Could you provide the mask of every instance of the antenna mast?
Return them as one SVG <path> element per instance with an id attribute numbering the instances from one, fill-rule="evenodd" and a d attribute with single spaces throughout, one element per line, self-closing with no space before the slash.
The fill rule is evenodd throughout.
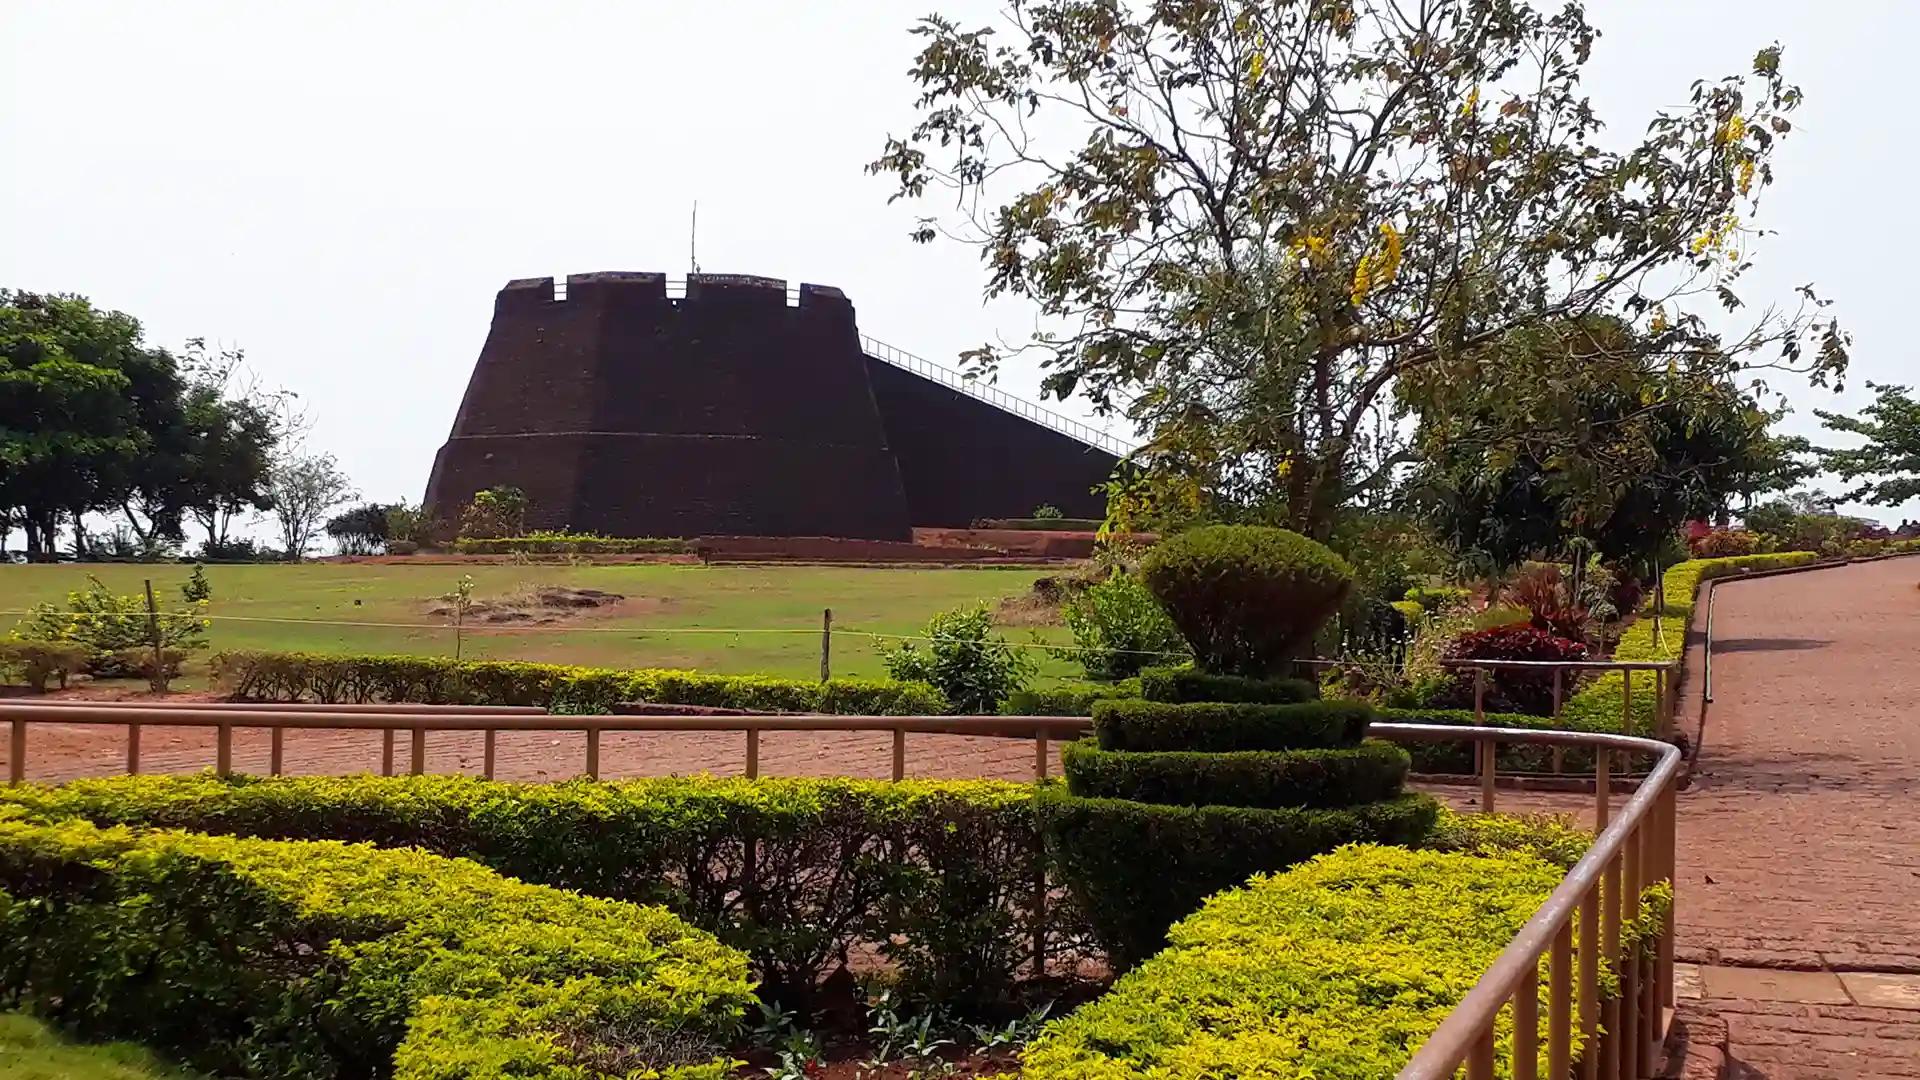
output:
<path id="1" fill-rule="evenodd" d="M 698 206 L 697 199 L 693 203 L 690 231 L 689 253 L 690 259 L 690 269 L 692 273 L 699 273 L 697 258 L 697 228 Z"/>

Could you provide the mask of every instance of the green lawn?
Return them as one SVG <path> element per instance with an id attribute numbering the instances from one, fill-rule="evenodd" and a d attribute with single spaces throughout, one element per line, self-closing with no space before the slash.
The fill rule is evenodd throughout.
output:
<path id="1" fill-rule="evenodd" d="M 80 1044 L 67 1041 L 38 1020 L 21 1014 L 0 1014 L 0 1080 L 194 1080 L 195 1075 L 166 1065 L 144 1049 L 126 1044 Z"/>
<path id="2" fill-rule="evenodd" d="M 822 609 L 834 610 L 833 673 L 874 677 L 884 673 L 874 641 L 856 632 L 915 634 L 935 611 L 1024 594 L 1044 570 L 1004 568 L 953 569 L 649 564 L 579 566 L 318 564 L 209 566 L 213 647 L 453 655 L 454 635 L 447 618 L 427 611 L 464 573 L 474 576 L 476 598 L 486 599 L 540 584 L 601 589 L 628 599 L 554 628 L 468 628 L 462 655 L 623 667 L 679 667 L 722 673 L 758 673 L 799 677 L 818 675 Z M 162 606 L 180 603 L 179 589 L 192 568 L 178 565 L 0 565 L 0 610 L 11 612 L 39 602 L 59 601 L 94 573 L 117 592 L 136 594 L 150 577 Z M 1008 627 L 1006 637 L 1017 642 L 1070 640 L 1062 627 Z M 1079 675 L 1079 667 L 1044 654 L 1043 677 Z M 0 613 L 0 632 L 18 617 Z M 326 623 L 415 624 L 411 626 L 330 625 Z"/>

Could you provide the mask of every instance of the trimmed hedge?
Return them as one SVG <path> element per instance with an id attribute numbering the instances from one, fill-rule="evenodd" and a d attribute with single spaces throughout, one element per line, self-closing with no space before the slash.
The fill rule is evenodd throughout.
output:
<path id="1" fill-rule="evenodd" d="M 1139 963 L 1163 947 L 1168 926 L 1195 911 L 1207 896 L 1245 883 L 1252 872 L 1279 870 L 1347 844 L 1364 842 L 1413 846 L 1423 842 L 1436 824 L 1439 806 L 1426 795 L 1408 793 L 1389 800 L 1348 807 L 1268 809 L 1216 806 L 1171 806 L 1116 799 L 1089 799 L 1049 792 L 1042 797 L 1050 859 L 1080 905 L 1117 970 Z"/>
<path id="2" fill-rule="evenodd" d="M 639 907 L 516 882 L 463 860 L 329 842 L 288 843 L 97 827 L 78 820 L 39 826 L 18 819 L 0 821 L 0 973 L 11 1004 L 27 1006 L 87 1035 L 139 1039 L 201 1068 L 237 1076 L 393 1076 L 395 1080 L 572 1079 L 609 1075 L 718 1080 L 733 1073 L 721 1046 L 736 1030 L 753 995 L 745 957 L 659 908 Z"/>
<path id="3" fill-rule="evenodd" d="M 1050 953 L 1070 960 L 1088 948 L 1088 932 L 1074 905 L 1056 897 L 1036 918 L 1031 899 L 1045 869 L 1032 785 L 986 782 L 888 782 L 848 780 L 669 778 L 613 783 L 513 784 L 450 776 L 231 778 L 141 776 L 0 789 L 0 801 L 43 821 L 69 818 L 275 839 L 337 839 L 424 850 L 471 859 L 513 878 L 633 902 L 657 903 L 750 955 L 768 997 L 802 1005 L 819 981 L 855 952 L 872 948 L 893 961 L 903 991 L 915 998 L 968 1009 L 989 1009 L 1012 999 L 1016 974 L 1031 958 L 1036 933 L 1046 938 Z"/>
<path id="4" fill-rule="evenodd" d="M 496 538 L 463 538 L 455 540 L 453 546 L 456 553 L 483 555 L 516 554 L 577 554 L 581 555 L 688 554 L 696 551 L 692 541 L 670 538 L 622 538 L 555 532 Z"/>
<path id="5" fill-rule="evenodd" d="M 1360 701 L 1316 701 L 1285 705 L 1230 703 L 1166 704 L 1147 700 L 1097 700 L 1093 706 L 1094 733 L 1102 749 L 1132 751 L 1195 751 L 1214 752 L 1348 747 L 1358 745 L 1375 714 L 1372 706 Z"/>
<path id="6" fill-rule="evenodd" d="M 436 657 L 397 655 L 338 655 L 297 652 L 228 651 L 211 658 L 216 684 L 241 701 L 392 702 L 450 704 L 531 705 L 572 713 L 605 712 L 618 702 L 635 701 L 772 711 L 812 712 L 851 715 L 933 715 L 947 712 L 947 702 L 938 690 L 924 684 L 865 679 L 802 680 L 757 676 L 719 675 L 668 669 L 612 669 L 506 661 L 458 661 Z"/>
<path id="7" fill-rule="evenodd" d="M 1468 991 L 1562 879 L 1561 869 L 1524 853 L 1490 857 L 1355 846 L 1216 896 L 1170 931 L 1171 946 L 1119 980 L 1109 993 L 1051 1025 L 1022 1053 L 1026 1080 L 1211 1080 L 1220 1076 L 1244 1080 L 1373 1080 L 1394 1075 Z M 1511 1058 L 1511 1022 L 1503 1017 L 1497 1043 L 1501 1058 Z"/>
<path id="8" fill-rule="evenodd" d="M 1435 774 L 1469 774 L 1476 770 L 1473 742 L 1414 742 L 1405 746 L 1412 758 L 1412 772 Z M 1379 708 L 1377 720 L 1384 723 L 1424 724 L 1467 727 L 1475 725 L 1475 716 L 1471 709 L 1405 708 Z M 1498 747 L 1496 763 L 1502 772 L 1552 772 L 1552 748 L 1538 745 L 1506 744 Z M 1571 727 L 1564 714 L 1559 719 L 1522 713 L 1485 713 L 1484 726 L 1534 730 L 1605 730 Z M 1593 767 L 1593 750 L 1580 747 L 1563 748 L 1562 772 L 1583 773 Z"/>
<path id="9" fill-rule="evenodd" d="M 1169 752 L 1121 752 L 1101 749 L 1093 739 L 1068 744 L 1064 752 L 1064 768 L 1070 792 L 1081 797 L 1135 800 L 1159 804 L 1189 806 L 1223 805 L 1260 808 L 1333 807 L 1389 799 L 1398 793 L 1411 764 L 1408 752 L 1391 743 L 1370 739 L 1356 747 L 1219 753 Z"/>
<path id="10" fill-rule="evenodd" d="M 1146 668 L 1140 674 L 1140 695 L 1151 701 L 1167 703 L 1226 702 L 1288 704 L 1313 700 L 1319 697 L 1318 685 L 1309 680 L 1286 678 L 1259 678 L 1205 673 L 1189 666 Z"/>

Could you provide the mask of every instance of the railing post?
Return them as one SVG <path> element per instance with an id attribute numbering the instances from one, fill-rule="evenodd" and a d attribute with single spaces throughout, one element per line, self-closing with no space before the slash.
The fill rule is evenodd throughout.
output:
<path id="1" fill-rule="evenodd" d="M 10 743 L 10 782 L 17 785 L 24 782 L 27 746 L 27 724 L 25 720 L 16 719 L 11 722 Z"/>
<path id="2" fill-rule="evenodd" d="M 1617 966 L 1620 957 L 1621 925 L 1622 859 L 1617 851 L 1608 862 L 1602 878 L 1601 940 L 1599 954 Z M 1611 1078 L 1619 1077 L 1621 1047 L 1620 1000 L 1616 995 L 1603 1003 L 1601 1023 L 1607 1034 L 1601 1045 L 1601 1075 Z"/>
<path id="3" fill-rule="evenodd" d="M 270 776 L 280 776 L 283 770 L 284 750 L 284 729 L 277 726 L 270 730 Z"/>
<path id="4" fill-rule="evenodd" d="M 1048 778 L 1051 754 L 1049 737 L 1046 728 L 1036 730 L 1035 739 L 1035 760 L 1034 765 L 1036 782 L 1043 782 Z"/>
<path id="5" fill-rule="evenodd" d="M 395 731 L 390 728 L 382 731 L 382 775 L 389 777 L 394 776 L 395 744 Z"/>
<path id="6" fill-rule="evenodd" d="M 1514 1080 L 1538 1080 L 1538 971 L 1536 966 L 1524 974 L 1514 993 L 1512 1001 L 1514 1028 L 1512 1070 Z"/>
<path id="7" fill-rule="evenodd" d="M 1557 666 L 1553 670 L 1552 693 L 1552 709 L 1550 716 L 1558 718 L 1562 708 L 1564 673 L 1564 668 Z"/>
<path id="8" fill-rule="evenodd" d="M 1640 1009 L 1642 997 L 1639 982 L 1641 975 L 1638 946 L 1629 949 L 1624 947 L 1614 952 L 1620 980 L 1618 1038 L 1620 1080 L 1639 1080 L 1642 1028 Z M 1636 826 L 1626 835 L 1620 856 L 1621 920 L 1623 929 L 1636 921 L 1639 907 L 1646 833 L 1643 828 Z"/>
<path id="9" fill-rule="evenodd" d="M 497 731 L 489 727 L 484 734 L 483 767 L 483 779 L 492 780 L 495 776 Z"/>
<path id="10" fill-rule="evenodd" d="M 600 779 L 600 746 L 601 732 L 598 727 L 589 727 L 586 731 L 586 773 L 590 779 L 596 780 Z"/>
<path id="11" fill-rule="evenodd" d="M 892 778 L 896 783 L 905 779 L 905 761 L 906 733 L 904 729 L 896 727 L 893 732 L 892 757 Z"/>
<path id="12" fill-rule="evenodd" d="M 222 723 L 217 726 L 216 745 L 216 774 L 223 778 L 231 775 L 232 734 L 234 729 L 230 723 Z"/>
<path id="13" fill-rule="evenodd" d="M 1596 799 L 1595 808 L 1596 816 L 1595 831 L 1596 835 L 1604 830 L 1608 824 L 1610 812 L 1610 790 L 1611 786 L 1609 752 L 1606 747 L 1596 747 L 1595 752 Z"/>
<path id="14" fill-rule="evenodd" d="M 1660 947 L 1658 980 L 1660 985 L 1660 1005 L 1671 1009 L 1675 1003 L 1674 983 L 1675 937 L 1675 915 L 1677 900 L 1677 795 L 1675 786 L 1670 782 L 1663 791 L 1658 805 L 1658 835 L 1662 837 L 1661 856 L 1661 872 L 1673 897 L 1665 915 Z"/>
<path id="15" fill-rule="evenodd" d="M 1630 736 L 1635 734 L 1634 730 L 1632 700 L 1632 679 L 1633 671 L 1629 668 L 1622 668 L 1621 672 L 1623 679 L 1623 712 L 1621 733 Z"/>
<path id="16" fill-rule="evenodd" d="M 426 729 L 419 727 L 411 728 L 410 765 L 410 772 L 414 775 L 421 775 L 425 774 L 426 754 Z"/>
<path id="17" fill-rule="evenodd" d="M 745 771 L 746 778 L 750 780 L 758 779 L 760 770 L 759 758 L 760 748 L 760 729 L 749 727 L 746 732 Z"/>
<path id="18" fill-rule="evenodd" d="M 1582 1078 L 1593 1080 L 1599 1076 L 1600 1054 L 1596 1039 L 1599 1026 L 1599 982 L 1601 885 L 1597 880 L 1579 905 L 1579 1006 L 1580 1024 L 1583 1035 Z"/>
<path id="19" fill-rule="evenodd" d="M 1490 1021 L 1485 1030 L 1477 1036 L 1469 1053 L 1466 1072 L 1468 1080 L 1494 1080 L 1495 1040 L 1494 1025 Z"/>
<path id="20" fill-rule="evenodd" d="M 1556 934 L 1552 943 L 1549 963 L 1548 1072 L 1552 1080 L 1568 1080 L 1571 1069 L 1571 1027 L 1573 998 L 1572 965 L 1573 927 L 1570 919 Z"/>
<path id="21" fill-rule="evenodd" d="M 1482 667 L 1475 667 L 1474 672 L 1474 718 L 1475 726 L 1484 726 L 1484 704 L 1486 673 L 1486 669 Z"/>
<path id="22" fill-rule="evenodd" d="M 131 776 L 139 774 L 141 762 L 142 725 L 138 723 L 129 723 L 128 728 L 127 761 L 127 774 Z"/>

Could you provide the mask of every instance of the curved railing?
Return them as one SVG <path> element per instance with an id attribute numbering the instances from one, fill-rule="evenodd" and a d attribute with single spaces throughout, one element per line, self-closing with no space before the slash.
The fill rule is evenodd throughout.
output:
<path id="1" fill-rule="evenodd" d="M 1511 1075 L 1520 1080 L 1569 1080 L 1578 1043 L 1585 1076 L 1644 1078 L 1655 1072 L 1673 998 L 1673 915 L 1669 906 L 1655 929 L 1652 947 L 1627 941 L 1622 929 L 1638 922 L 1644 886 L 1674 879 L 1675 796 L 1682 755 L 1671 743 L 1622 735 L 1542 730 L 1380 723 L 1370 734 L 1398 742 L 1474 742 L 1483 765 L 1481 812 L 1492 812 L 1498 745 L 1525 744 L 1592 750 L 1595 760 L 1596 842 L 1398 1075 L 1403 1080 L 1435 1080 L 1454 1076 L 1464 1063 L 1469 1080 L 1490 1080 L 1495 1075 L 1496 1033 L 1505 1015 L 1513 1022 Z M 941 734 L 1032 739 L 1036 779 L 1048 777 L 1054 740 L 1080 737 L 1091 728 L 1086 717 L 747 715 L 702 716 L 548 715 L 533 709 L 405 705 L 182 704 L 0 701 L 0 721 L 9 725 L 9 776 L 16 784 L 27 777 L 32 725 L 117 725 L 128 729 L 127 772 L 139 772 L 141 733 L 147 727 L 213 728 L 216 772 L 230 773 L 235 729 L 266 729 L 272 733 L 271 773 L 283 770 L 282 736 L 286 730 L 376 730 L 384 733 L 383 772 L 394 773 L 394 732 L 409 732 L 411 773 L 424 773 L 429 734 L 450 731 L 485 733 L 484 776 L 494 775 L 496 734 L 501 731 L 582 732 L 585 736 L 584 775 L 598 778 L 601 736 L 608 731 L 733 732 L 745 736 L 745 775 L 758 776 L 761 742 L 766 733 L 798 731 L 883 732 L 892 734 L 892 777 L 905 778 L 909 734 Z M 1616 815 L 1612 813 L 1611 758 L 1651 757 L 1655 763 Z M 1603 1000 L 1603 957 L 1617 977 L 1618 994 Z M 1542 1038 L 1540 978 L 1544 963 L 1546 1021 Z M 1544 1046 L 1547 1071 L 1538 1066 Z"/>

